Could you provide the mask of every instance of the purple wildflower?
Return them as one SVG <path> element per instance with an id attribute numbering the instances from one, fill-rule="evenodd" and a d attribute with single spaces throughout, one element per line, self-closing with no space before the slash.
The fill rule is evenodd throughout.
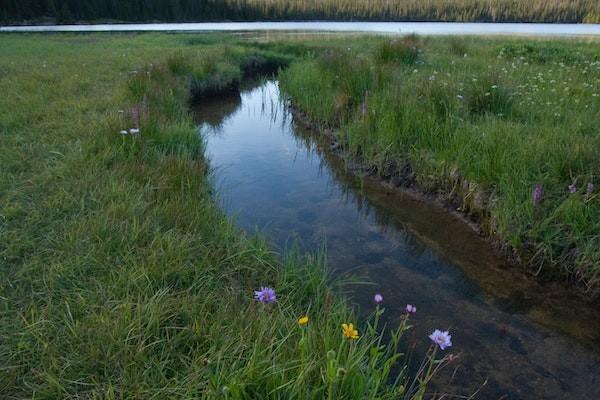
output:
<path id="1" fill-rule="evenodd" d="M 269 287 L 261 287 L 259 291 L 255 291 L 255 299 L 261 302 L 266 304 L 273 303 L 276 301 L 276 295 L 275 290 Z"/>
<path id="2" fill-rule="evenodd" d="M 448 331 L 441 331 L 437 329 L 433 332 L 433 333 L 429 335 L 429 337 L 435 344 L 439 345 L 440 349 L 443 350 L 447 348 L 447 347 L 452 347 L 451 336 Z"/>
<path id="3" fill-rule="evenodd" d="M 378 304 L 382 303 L 383 301 L 383 297 L 382 295 L 378 293 L 379 294 L 375 294 L 374 299 L 375 303 Z"/>
<path id="4" fill-rule="evenodd" d="M 416 307 L 410 304 L 407 304 L 406 307 L 406 312 L 410 314 L 411 313 L 416 313 L 417 309 Z"/>
<path id="5" fill-rule="evenodd" d="M 540 204 L 543 198 L 544 194 L 544 192 L 542 184 L 538 182 L 538 183 L 535 184 L 532 194 L 534 207 Z"/>
<path id="6" fill-rule="evenodd" d="M 573 194 L 577 192 L 577 188 L 575 183 L 572 183 L 572 184 L 568 186 L 569 191 L 572 195 Z"/>
<path id="7" fill-rule="evenodd" d="M 590 181 L 587 185 L 586 193 L 589 195 L 590 195 L 594 192 L 595 188 L 595 185 L 591 182 Z"/>

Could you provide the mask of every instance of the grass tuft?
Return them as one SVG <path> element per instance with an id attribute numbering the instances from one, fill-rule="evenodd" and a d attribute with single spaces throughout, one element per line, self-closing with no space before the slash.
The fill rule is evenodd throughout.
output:
<path id="1" fill-rule="evenodd" d="M 514 103 L 513 96 L 514 91 L 506 87 L 497 76 L 483 76 L 475 79 L 467 87 L 465 93 L 465 103 L 468 113 L 474 116 L 479 116 L 489 114 L 499 117 L 508 116 L 512 115 Z"/>
<path id="2" fill-rule="evenodd" d="M 380 63 L 380 64 L 393 62 L 408 65 L 414 64 L 418 59 L 420 54 L 420 50 L 418 46 L 418 39 L 414 36 L 409 36 L 402 39 L 397 39 L 385 41 L 379 45 L 375 57 L 376 62 Z"/>

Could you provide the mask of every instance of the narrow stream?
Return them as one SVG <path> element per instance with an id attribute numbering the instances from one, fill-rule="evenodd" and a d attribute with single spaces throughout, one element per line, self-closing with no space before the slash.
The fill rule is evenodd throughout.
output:
<path id="1" fill-rule="evenodd" d="M 395 325 L 408 302 L 417 306 L 414 322 L 415 360 L 421 357 L 428 340 L 427 335 L 435 328 L 450 329 L 453 341 L 452 353 L 460 354 L 457 372 L 449 384 L 453 369 L 447 369 L 435 382 L 454 394 L 469 395 L 487 382 L 477 397 L 483 399 L 600 399 L 600 312 L 598 306 L 556 285 L 542 285 L 504 262 L 487 243 L 462 222 L 439 207 L 424 202 L 367 178 L 361 180 L 346 171 L 340 160 L 323 146 L 318 136 L 297 125 L 281 99 L 277 81 L 268 81 L 243 93 L 205 102 L 197 106 L 195 113 L 207 145 L 207 154 L 216 173 L 217 187 L 224 209 L 245 230 L 252 232 L 259 228 L 276 247 L 282 249 L 297 240 L 307 251 L 315 251 L 326 243 L 329 267 L 337 274 L 352 274 L 372 284 L 352 287 L 352 299 L 365 313 L 373 310 L 372 297 L 376 291 L 384 295 L 388 323 Z"/>

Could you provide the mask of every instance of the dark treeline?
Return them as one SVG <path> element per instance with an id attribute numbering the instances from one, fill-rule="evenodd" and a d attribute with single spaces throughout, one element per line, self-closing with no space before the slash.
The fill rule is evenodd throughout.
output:
<path id="1" fill-rule="evenodd" d="M 314 19 L 341 20 L 460 21 L 502 22 L 566 22 L 570 23 L 589 22 L 600 22 L 600 1 L 596 0 L 91 0 L 0 0 L 0 21 L 5 24 L 40 23 L 71 23 L 105 21 L 149 22 L 154 21 L 177 22 L 272 20 L 309 20 Z"/>
<path id="2" fill-rule="evenodd" d="M 55 21 L 61 23 L 84 22 L 103 20 L 140 22 L 145 21 L 197 21 L 220 20 L 228 18 L 238 19 L 244 19 L 244 15 L 234 11 L 227 1 L 203 0 L 0 0 L 2 9 L 0 16 L 4 22 L 13 23 L 41 20 Z"/>

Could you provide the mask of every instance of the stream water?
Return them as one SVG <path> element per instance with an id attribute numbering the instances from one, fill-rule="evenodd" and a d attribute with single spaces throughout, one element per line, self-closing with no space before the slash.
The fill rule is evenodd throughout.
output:
<path id="1" fill-rule="evenodd" d="M 416 345 L 414 360 L 422 356 L 429 340 L 426 336 L 435 328 L 450 329 L 453 343 L 451 351 L 460 354 L 457 372 L 449 368 L 437 378 L 436 384 L 454 394 L 467 395 L 480 388 L 479 399 L 600 399 L 600 311 L 596 305 L 557 285 L 543 285 L 506 263 L 489 244 L 464 223 L 441 208 L 367 178 L 360 179 L 347 171 L 339 158 L 330 152 L 317 134 L 307 131 L 295 122 L 280 95 L 277 81 L 267 81 L 241 93 L 207 101 L 197 106 L 195 112 L 215 174 L 222 207 L 244 229 L 252 233 L 258 228 L 277 248 L 283 249 L 296 240 L 308 251 L 317 251 L 325 242 L 329 267 L 337 274 L 350 274 L 372 284 L 352 287 L 352 300 L 364 314 L 373 310 L 373 293 L 380 292 L 385 298 L 387 322 L 395 326 L 407 303 L 417 305 L 417 312 L 412 319 L 416 326 L 411 334 Z"/>

